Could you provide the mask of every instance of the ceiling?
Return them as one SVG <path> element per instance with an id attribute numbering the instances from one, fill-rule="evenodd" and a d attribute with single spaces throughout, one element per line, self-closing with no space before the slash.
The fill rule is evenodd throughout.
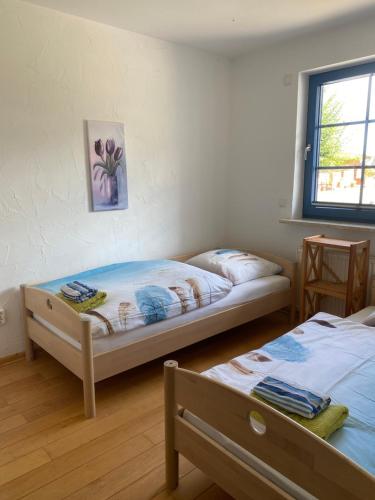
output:
<path id="1" fill-rule="evenodd" d="M 235 56 L 263 44 L 267 44 L 307 32 L 343 23 L 355 16 L 364 16 L 375 9 L 375 0 L 25 0 L 31 3 L 117 27 L 174 42 L 180 43 L 230 56 Z"/>

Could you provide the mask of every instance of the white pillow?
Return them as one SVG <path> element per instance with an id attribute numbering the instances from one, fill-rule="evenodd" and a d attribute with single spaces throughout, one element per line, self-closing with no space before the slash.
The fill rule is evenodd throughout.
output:
<path id="1" fill-rule="evenodd" d="M 375 312 L 373 312 L 368 316 L 367 316 L 365 320 L 362 323 L 367 326 L 374 327 L 375 327 Z"/>
<path id="2" fill-rule="evenodd" d="M 244 251 L 232 249 L 217 249 L 200 254 L 189 259 L 186 263 L 220 275 L 229 279 L 235 285 L 236 285 L 262 277 L 268 276 L 280 273 L 282 269 L 279 265 Z"/>

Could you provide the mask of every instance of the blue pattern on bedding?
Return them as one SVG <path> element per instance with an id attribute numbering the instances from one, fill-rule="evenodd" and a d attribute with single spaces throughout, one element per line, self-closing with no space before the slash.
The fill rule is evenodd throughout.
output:
<path id="1" fill-rule="evenodd" d="M 309 349 L 303 346 L 293 338 L 289 335 L 285 335 L 263 346 L 262 350 L 268 353 L 274 358 L 291 362 L 303 362 L 307 360 L 309 353 Z"/>
<path id="2" fill-rule="evenodd" d="M 162 287 L 153 285 L 149 285 L 138 290 L 135 292 L 138 307 L 141 310 L 145 317 L 145 324 L 151 324 L 163 320 L 167 318 L 167 306 L 173 304 L 173 299 L 169 293 Z"/>
<path id="3" fill-rule="evenodd" d="M 111 283 L 115 284 L 119 282 L 120 279 L 124 279 L 128 280 L 138 276 L 145 272 L 153 270 L 159 266 L 165 264 L 169 266 L 172 261 L 164 260 L 154 260 L 150 261 L 133 261 L 118 263 L 89 270 L 37 285 L 37 287 L 50 291 L 53 293 L 59 293 L 60 287 L 68 282 L 77 280 L 82 281 L 92 286 L 102 284 L 110 287 Z"/>
<path id="4" fill-rule="evenodd" d="M 59 293 L 62 286 L 69 282 L 79 281 L 92 288 L 105 291 L 107 295 L 106 302 L 93 310 L 95 315 L 90 311 L 80 316 L 90 320 L 92 325 L 92 333 L 94 338 L 116 333 L 120 333 L 183 314 L 193 310 L 210 304 L 226 296 L 232 288 L 232 282 L 220 276 L 184 263 L 168 260 L 154 260 L 152 261 L 136 261 L 120 263 L 93 269 L 38 285 L 38 287 L 55 294 Z"/>
<path id="5" fill-rule="evenodd" d="M 218 249 L 220 250 L 216 250 L 215 253 L 217 255 L 221 255 L 229 253 L 235 254 L 244 253 L 240 250 L 230 249 Z"/>

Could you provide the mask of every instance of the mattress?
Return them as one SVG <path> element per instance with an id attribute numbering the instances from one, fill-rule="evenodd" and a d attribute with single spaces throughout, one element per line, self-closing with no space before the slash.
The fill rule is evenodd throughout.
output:
<path id="1" fill-rule="evenodd" d="M 269 294 L 287 290 L 290 286 L 290 282 L 288 278 L 280 275 L 275 275 L 261 278 L 235 286 L 227 296 L 216 302 L 202 308 L 191 311 L 181 316 L 175 317 L 119 334 L 97 338 L 93 338 L 93 349 L 95 354 L 112 350 L 132 343 L 133 342 L 155 335 L 162 332 L 205 317 L 222 312 L 232 307 L 238 306 L 260 298 Z M 35 315 L 35 319 L 41 323 L 54 333 L 79 348 L 79 343 L 75 341 L 39 316 Z"/>
<path id="2" fill-rule="evenodd" d="M 375 381 L 375 329 L 352 321 L 347 318 L 343 319 L 324 313 L 320 313 L 308 321 L 278 339 L 250 352 L 208 370 L 202 374 L 237 389 L 248 395 L 256 383 L 267 375 L 271 375 L 331 396 L 333 404 L 345 404 L 349 409 L 349 415 L 343 427 L 337 431 L 328 439 L 329 443 L 375 476 L 375 398 L 373 397 Z M 312 498 L 308 494 L 292 483 L 251 454 L 190 412 L 184 411 L 183 417 L 233 454 L 256 469 L 297 498 Z"/>

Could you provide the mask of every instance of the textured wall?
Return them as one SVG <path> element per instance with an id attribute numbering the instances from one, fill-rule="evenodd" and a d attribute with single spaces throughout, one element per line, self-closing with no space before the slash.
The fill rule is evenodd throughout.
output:
<path id="1" fill-rule="evenodd" d="M 228 129 L 229 63 L 220 57 L 65 15 L 12 0 L 0 0 L 0 226 L 0 305 L 6 305 L 9 323 L 0 328 L 0 356 L 23 350 L 18 289 L 20 283 L 46 280 L 69 273 L 126 259 L 167 256 L 212 245 L 221 240 L 225 215 L 225 177 Z M 84 119 L 121 121 L 125 123 L 129 192 L 129 211 L 90 213 L 89 208 L 84 128 Z"/>
<path id="2" fill-rule="evenodd" d="M 296 125 L 299 72 L 375 54 L 374 16 L 365 20 L 353 22 L 339 28 L 323 31 L 258 50 L 236 60 L 233 66 L 233 110 L 231 160 L 232 166 L 228 191 L 231 202 L 228 207 L 229 216 L 228 237 L 233 244 L 246 244 L 255 248 L 277 251 L 286 257 L 296 259 L 296 250 L 304 236 L 321 233 L 344 238 L 365 239 L 374 234 L 369 232 L 335 231 L 320 226 L 312 227 L 293 226 L 279 223 L 279 218 L 291 216 L 292 192 L 295 163 Z M 375 253 L 375 241 L 373 237 L 371 253 Z M 279 201 L 288 206 L 280 208 Z M 301 152 L 305 144 L 303 137 Z"/>

